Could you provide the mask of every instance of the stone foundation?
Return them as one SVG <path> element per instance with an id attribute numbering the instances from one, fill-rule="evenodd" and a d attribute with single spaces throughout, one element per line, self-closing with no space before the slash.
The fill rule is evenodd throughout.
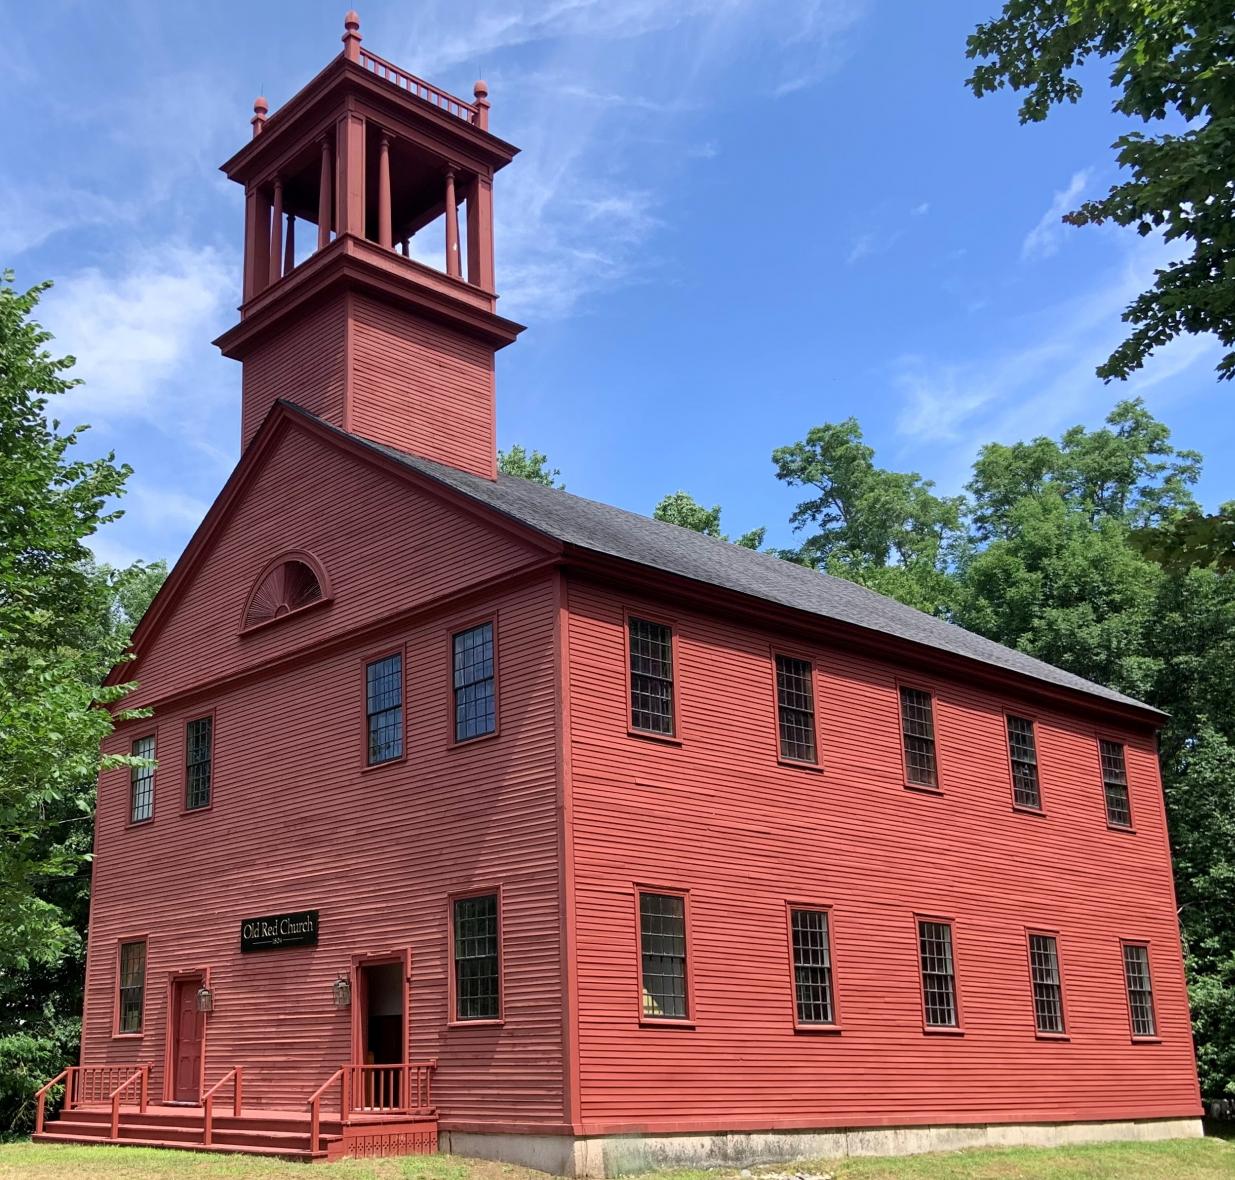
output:
<path id="1" fill-rule="evenodd" d="M 455 1154 L 503 1161 L 563 1176 L 582 1178 L 614 1177 L 659 1168 L 739 1167 L 801 1159 L 833 1159 L 848 1156 L 901 1155 L 982 1147 L 1034 1146 L 1047 1147 L 1111 1141 L 1142 1141 L 1203 1136 L 1200 1118 L 1047 1124 L 1008 1124 L 669 1135 L 624 1135 L 589 1137 L 441 1132 L 440 1149 Z"/>

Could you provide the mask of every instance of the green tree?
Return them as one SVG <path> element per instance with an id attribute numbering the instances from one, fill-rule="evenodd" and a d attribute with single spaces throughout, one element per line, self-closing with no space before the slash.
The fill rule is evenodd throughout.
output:
<path id="1" fill-rule="evenodd" d="M 727 542 L 731 540 L 721 529 L 721 508 L 718 504 L 706 509 L 685 491 L 678 491 L 662 498 L 653 511 L 653 519 L 680 526 Z M 741 547 L 756 550 L 760 548 L 765 538 L 766 528 L 758 527 L 740 535 L 731 542 Z"/>
<path id="2" fill-rule="evenodd" d="M 102 677 L 123 655 L 134 616 L 164 572 L 158 566 L 115 571 L 95 566 L 85 541 L 118 514 L 110 503 L 122 493 L 129 470 L 110 455 L 95 460 L 78 457 L 82 426 L 65 432 L 46 416 L 48 402 L 77 384 L 67 374 L 73 358 L 55 358 L 44 348 L 51 337 L 31 318 L 46 284 L 20 293 L 7 271 L 0 282 L 0 833 L 0 1113 L 0 1132 L 19 1126 L 29 1079 L 52 1063 L 58 1071 L 75 1039 L 80 997 L 78 984 L 88 890 L 88 869 L 95 782 L 100 767 L 99 742 L 111 731 L 113 712 L 130 686 L 99 687 Z M 120 756 L 105 762 L 124 765 L 134 760 Z"/>
<path id="3" fill-rule="evenodd" d="M 1018 112 L 1022 123 L 1043 121 L 1054 106 L 1081 98 L 1080 70 L 1090 58 L 1113 58 L 1114 112 L 1143 123 L 1172 121 L 1181 129 L 1151 137 L 1133 129 L 1114 143 L 1117 162 L 1129 175 L 1100 199 L 1089 201 L 1063 219 L 1075 225 L 1113 223 L 1135 227 L 1143 236 L 1160 229 L 1166 241 L 1186 244 L 1191 253 L 1158 269 L 1154 285 L 1131 301 L 1122 318 L 1133 326 L 1127 338 L 1096 371 L 1103 379 L 1127 378 L 1152 352 L 1180 334 L 1213 332 L 1228 350 L 1217 367 L 1221 379 L 1235 377 L 1235 121 L 1235 29 L 1230 0 L 1007 0 L 999 17 L 980 26 L 968 39 L 967 57 L 981 60 L 967 82 L 977 97 L 1007 87 L 1025 93 Z"/>
<path id="4" fill-rule="evenodd" d="M 498 453 L 498 470 L 503 474 L 520 478 L 545 486 L 564 489 L 565 485 L 557 480 L 561 473 L 557 468 L 549 469 L 547 455 L 539 451 L 526 449 L 520 444 L 513 444 L 510 449 Z"/>
<path id="5" fill-rule="evenodd" d="M 896 472 L 875 466 L 873 449 L 864 443 L 860 424 L 853 418 L 812 428 L 804 440 L 776 449 L 771 456 L 779 479 L 793 487 L 808 487 L 813 493 L 797 507 L 790 519 L 795 531 L 809 533 L 799 549 L 782 556 L 864 584 L 938 616 L 949 613 L 953 581 L 950 570 L 961 557 L 965 538 L 961 517 L 963 498 L 937 496 L 933 483 L 917 474 Z"/>

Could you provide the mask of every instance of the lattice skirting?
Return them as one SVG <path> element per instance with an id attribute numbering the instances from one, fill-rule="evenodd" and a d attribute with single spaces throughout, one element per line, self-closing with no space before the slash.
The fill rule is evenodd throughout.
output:
<path id="1" fill-rule="evenodd" d="M 419 1123 L 408 1125 L 357 1127 L 345 1128 L 342 1139 L 331 1145 L 330 1158 L 370 1158 L 422 1154 L 434 1154 L 438 1149 L 438 1137 L 436 1124 Z"/>

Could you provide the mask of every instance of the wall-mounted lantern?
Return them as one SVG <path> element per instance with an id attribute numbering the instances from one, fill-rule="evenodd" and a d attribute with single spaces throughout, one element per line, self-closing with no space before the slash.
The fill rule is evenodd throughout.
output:
<path id="1" fill-rule="evenodd" d="M 332 985 L 332 994 L 334 1006 L 338 1008 L 348 1008 L 351 1003 L 351 983 L 345 975 L 339 975 Z"/>
<path id="2" fill-rule="evenodd" d="M 214 1004 L 214 998 L 212 990 L 207 986 L 203 986 L 196 992 L 196 1006 L 198 1011 L 204 1013 L 209 1013 L 213 1012 Z"/>

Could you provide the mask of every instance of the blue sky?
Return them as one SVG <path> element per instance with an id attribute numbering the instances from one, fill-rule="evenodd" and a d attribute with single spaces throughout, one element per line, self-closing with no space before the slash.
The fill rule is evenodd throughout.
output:
<path id="1" fill-rule="evenodd" d="M 917 471 L 957 491 L 978 445 L 1098 422 L 1118 397 L 1137 393 L 1208 461 L 1200 495 L 1210 507 L 1235 496 L 1233 390 L 1213 378 L 1219 348 L 1209 339 L 1178 340 L 1127 386 L 1103 386 L 1092 370 L 1121 337 L 1120 311 L 1166 256 L 1162 244 L 1118 229 L 1070 229 L 1058 214 L 1116 179 L 1109 145 L 1119 131 L 1100 70 L 1085 101 L 1036 127 L 1019 127 L 1010 95 L 977 100 L 963 87 L 965 35 L 999 8 L 998 0 L 919 4 L 874 0 L 422 0 L 416 4 L 370 1 L 360 8 L 366 47 L 464 97 L 481 73 L 491 85 L 492 129 L 524 150 L 496 185 L 498 283 L 504 312 L 530 327 L 498 360 L 499 439 L 545 449 L 575 492 L 648 513 L 662 494 L 682 487 L 706 503 L 722 502 L 730 532 L 766 523 L 773 543 L 788 543 L 795 493 L 774 480 L 769 453 L 821 422 L 857 415 L 882 464 Z M 275 109 L 338 51 L 344 3 L 91 4 L 48 1 L 22 6 L 0 46 L 0 93 L 6 113 L 0 186 L 0 264 L 16 268 L 19 284 L 54 278 L 41 315 L 87 382 L 60 414 L 94 424 L 89 449 L 112 448 L 135 468 L 124 519 L 99 536 L 97 550 L 108 561 L 176 557 L 238 457 L 240 370 L 209 343 L 235 319 L 243 197 L 216 169 L 248 137 L 252 100 L 261 90 Z"/>

